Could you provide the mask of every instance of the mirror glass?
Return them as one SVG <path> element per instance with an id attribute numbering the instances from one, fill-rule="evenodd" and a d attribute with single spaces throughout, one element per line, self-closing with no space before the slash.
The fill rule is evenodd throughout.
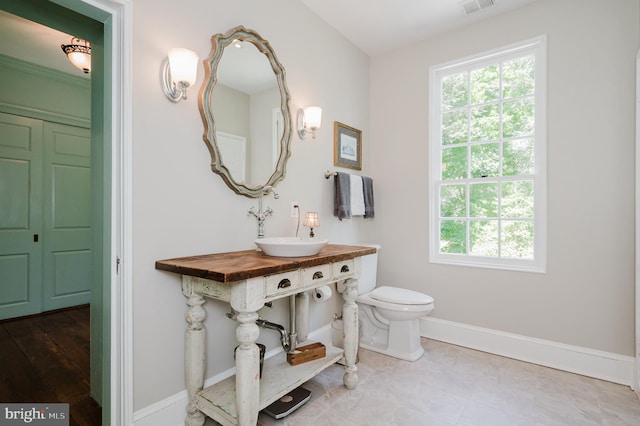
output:
<path id="1" fill-rule="evenodd" d="M 289 93 L 286 86 L 285 73 L 269 43 L 254 31 L 240 26 L 225 33 L 212 36 L 212 50 L 205 62 L 205 76 L 199 99 L 199 106 L 205 128 L 203 137 L 211 155 L 211 169 L 219 174 L 228 186 L 237 193 L 250 197 L 257 197 L 265 185 L 273 186 L 284 178 L 287 159 L 290 155 L 291 121 L 289 107 Z"/>

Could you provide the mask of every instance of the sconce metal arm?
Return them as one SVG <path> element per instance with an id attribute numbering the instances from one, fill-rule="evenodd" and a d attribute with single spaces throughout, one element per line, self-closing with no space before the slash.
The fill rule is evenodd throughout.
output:
<path id="1" fill-rule="evenodd" d="M 165 58 L 161 65 L 161 84 L 163 92 L 168 99 L 175 103 L 179 102 L 181 100 L 187 100 L 187 89 L 190 85 L 186 82 L 182 81 L 178 82 L 177 86 L 172 82 L 172 78 L 169 63 L 169 59 Z"/>

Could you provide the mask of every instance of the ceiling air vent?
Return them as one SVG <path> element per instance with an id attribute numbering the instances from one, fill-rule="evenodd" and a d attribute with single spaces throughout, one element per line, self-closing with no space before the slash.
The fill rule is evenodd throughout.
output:
<path id="1" fill-rule="evenodd" d="M 459 3 L 463 9 L 465 14 L 470 14 L 489 7 L 495 5 L 496 0 L 465 0 Z"/>

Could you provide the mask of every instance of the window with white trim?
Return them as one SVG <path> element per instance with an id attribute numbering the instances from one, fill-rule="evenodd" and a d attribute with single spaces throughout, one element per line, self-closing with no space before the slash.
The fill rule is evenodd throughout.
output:
<path id="1" fill-rule="evenodd" d="M 546 132 L 545 126 L 546 71 L 546 39 L 540 38 L 451 63 L 432 67 L 430 71 L 430 100 L 431 104 L 430 135 L 430 260 L 434 262 L 544 272 L 546 265 Z"/>

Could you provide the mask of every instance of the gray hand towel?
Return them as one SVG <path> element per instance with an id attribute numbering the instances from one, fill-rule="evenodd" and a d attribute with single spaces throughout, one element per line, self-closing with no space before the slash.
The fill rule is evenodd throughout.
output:
<path id="1" fill-rule="evenodd" d="M 337 172 L 334 178 L 335 189 L 334 208 L 334 216 L 338 217 L 340 221 L 344 218 L 351 218 L 350 182 L 350 175 L 347 173 Z"/>
<path id="2" fill-rule="evenodd" d="M 365 209 L 364 218 L 372 218 L 375 216 L 374 209 L 373 184 L 373 178 L 366 176 L 362 176 L 363 184 L 364 201 Z"/>

